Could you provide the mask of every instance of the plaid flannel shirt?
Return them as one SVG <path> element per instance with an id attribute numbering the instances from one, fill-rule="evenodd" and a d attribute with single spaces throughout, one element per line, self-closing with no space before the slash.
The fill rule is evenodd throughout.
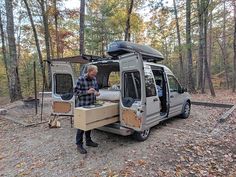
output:
<path id="1" fill-rule="evenodd" d="M 90 105 L 95 103 L 96 99 L 96 98 L 95 94 L 88 94 L 87 92 L 90 88 L 94 88 L 97 91 L 99 91 L 98 84 L 96 78 L 90 79 L 87 74 L 86 75 L 80 76 L 77 81 L 77 83 L 75 89 L 75 93 L 78 97 L 76 105 L 77 107 Z"/>

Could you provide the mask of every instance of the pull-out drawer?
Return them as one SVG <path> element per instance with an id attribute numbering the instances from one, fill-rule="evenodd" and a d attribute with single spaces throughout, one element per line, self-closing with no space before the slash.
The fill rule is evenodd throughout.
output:
<path id="1" fill-rule="evenodd" d="M 85 131 L 97 128 L 119 121 L 119 103 L 105 102 L 102 106 L 96 107 L 90 107 L 92 108 L 84 107 L 79 107 L 75 108 L 74 113 L 74 127 Z"/>

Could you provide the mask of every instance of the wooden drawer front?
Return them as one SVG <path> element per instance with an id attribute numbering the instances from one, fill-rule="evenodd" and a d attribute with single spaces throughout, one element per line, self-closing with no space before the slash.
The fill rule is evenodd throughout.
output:
<path id="1" fill-rule="evenodd" d="M 52 108 L 54 113 L 67 113 L 71 111 L 71 103 L 65 102 L 64 102 L 57 101 L 53 102 Z"/>
<path id="2" fill-rule="evenodd" d="M 117 122 L 119 119 L 119 104 L 117 103 L 105 103 L 103 106 L 94 108 L 89 108 L 91 109 L 81 107 L 75 108 L 74 115 L 74 127 L 77 128 L 84 130 L 90 130 L 96 128 L 113 123 Z"/>

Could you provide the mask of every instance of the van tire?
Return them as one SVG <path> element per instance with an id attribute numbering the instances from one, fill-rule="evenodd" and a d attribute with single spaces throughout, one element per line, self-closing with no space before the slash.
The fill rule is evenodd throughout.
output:
<path id="1" fill-rule="evenodd" d="M 191 108 L 191 105 L 189 101 L 188 101 L 184 104 L 182 112 L 180 116 L 181 118 L 186 119 L 189 117 Z"/>
<path id="2" fill-rule="evenodd" d="M 151 129 L 150 131 L 150 128 L 147 129 L 141 132 L 135 131 L 133 134 L 134 139 L 136 139 L 138 141 L 144 141 L 149 137 Z"/>

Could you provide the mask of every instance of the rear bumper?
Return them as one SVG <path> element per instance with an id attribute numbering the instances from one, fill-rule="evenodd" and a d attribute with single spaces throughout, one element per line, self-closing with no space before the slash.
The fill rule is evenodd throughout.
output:
<path id="1" fill-rule="evenodd" d="M 124 127 L 119 124 L 121 123 L 116 123 L 112 124 L 98 128 L 96 129 L 103 131 L 112 133 L 124 136 L 127 136 L 133 134 L 134 130 L 127 128 Z"/>

